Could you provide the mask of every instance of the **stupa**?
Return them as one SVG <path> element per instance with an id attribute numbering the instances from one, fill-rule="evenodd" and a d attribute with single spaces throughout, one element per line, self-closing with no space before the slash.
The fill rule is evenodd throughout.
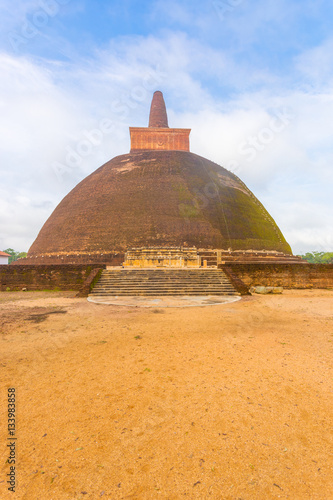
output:
<path id="1" fill-rule="evenodd" d="M 59 204 L 45 223 L 29 251 L 26 264 L 101 262 L 112 265 L 122 263 L 125 254 L 139 248 L 149 250 L 158 248 L 160 253 L 165 249 L 197 249 L 200 253 L 217 251 L 230 254 L 263 252 L 268 255 L 291 256 L 291 249 L 274 220 L 256 197 L 237 176 L 216 163 L 190 152 L 189 138 L 191 129 L 169 128 L 163 93 L 158 91 L 153 94 L 148 127 L 130 127 L 131 147 L 130 153 L 113 158 L 79 183 Z"/>

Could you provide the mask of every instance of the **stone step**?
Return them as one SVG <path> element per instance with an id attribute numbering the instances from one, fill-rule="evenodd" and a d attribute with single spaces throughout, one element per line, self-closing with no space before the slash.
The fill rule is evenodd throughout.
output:
<path id="1" fill-rule="evenodd" d="M 145 279 L 147 280 L 125 280 L 127 279 L 121 280 L 109 280 L 102 280 L 99 284 L 107 285 L 108 284 L 114 285 L 121 284 L 131 283 L 132 284 L 149 284 L 153 285 L 155 283 L 160 283 L 161 280 Z M 223 284 L 223 283 L 227 284 L 230 282 L 227 280 L 212 280 L 208 281 L 208 280 L 203 281 L 197 280 L 177 280 L 179 281 L 168 279 L 170 280 L 164 280 L 162 281 L 170 285 L 176 285 L 180 283 L 188 283 L 193 284 L 191 283 L 204 284 Z"/>
<path id="2" fill-rule="evenodd" d="M 208 295 L 212 296 L 217 295 L 238 295 L 237 293 L 231 290 L 216 290 L 212 291 L 202 290 L 162 290 L 158 291 L 154 290 L 138 290 L 134 291 L 118 290 L 112 291 L 102 291 L 90 294 L 90 296 L 110 296 L 125 295 L 129 296 L 144 295 L 160 296 L 169 295 L 176 295 L 180 296 L 191 295 L 198 295 L 196 296 Z"/>
<path id="3" fill-rule="evenodd" d="M 156 286 L 154 287 L 111 287 L 105 288 L 107 287 L 94 288 L 91 293 L 103 291 L 136 291 L 134 290 L 143 291 L 149 290 L 154 291 L 159 291 L 163 290 L 168 291 L 184 291 L 188 290 L 195 291 L 204 291 L 202 290 L 210 291 L 227 290 L 232 291 L 235 289 L 231 286 L 217 287 L 186 287 L 182 286 L 176 287 Z"/>
<path id="4" fill-rule="evenodd" d="M 152 277 L 167 279 L 171 279 L 169 278 L 176 279 L 174 278 L 181 279 L 193 278 L 196 279 L 211 279 L 215 277 L 220 279 L 223 275 L 222 276 L 221 271 L 218 275 L 217 273 L 212 274 L 204 273 L 200 274 L 198 273 L 190 274 L 186 274 L 182 275 L 178 274 L 170 275 L 172 274 L 153 274 L 155 273 L 147 274 L 141 274 L 137 273 L 132 275 L 124 273 L 123 275 L 119 273 L 115 274 L 106 274 L 102 277 L 109 277 L 113 279 L 136 278 L 154 278 Z"/>
<path id="5" fill-rule="evenodd" d="M 116 270 L 118 271 L 105 270 L 105 273 L 112 275 L 123 275 L 121 276 L 128 275 L 153 275 L 166 276 L 170 275 L 175 276 L 180 276 L 195 275 L 199 276 L 218 275 L 223 271 L 215 269 L 217 270 L 197 271 L 178 271 L 170 272 L 170 270 L 154 271 L 142 271 L 136 270 L 138 271 Z"/>
<path id="6" fill-rule="evenodd" d="M 220 285 L 210 286 L 202 286 L 198 285 L 196 286 L 190 285 L 186 286 L 183 284 L 178 285 L 180 286 L 172 286 L 157 284 L 154 286 L 121 286 L 95 287 L 94 290 L 107 289 L 109 290 L 114 289 L 144 289 L 142 290 L 151 289 L 197 289 L 219 289 L 223 288 L 225 289 L 229 288 L 232 289 L 233 287 L 229 285 L 219 286 Z"/>
<path id="7" fill-rule="evenodd" d="M 194 296 L 199 297 L 203 295 L 211 296 L 218 295 L 240 295 L 236 292 L 227 291 L 223 290 L 223 291 L 219 290 L 211 293 L 192 291 L 177 292 L 175 291 L 167 291 L 160 293 L 149 291 L 142 292 L 138 291 L 134 293 L 130 293 L 123 290 L 119 292 L 108 293 L 110 292 L 96 293 L 90 293 L 89 296 L 92 297 L 101 297 L 120 296 L 124 296 L 131 297 L 135 296 L 150 297 L 178 296 L 183 296 L 190 295 Z"/>
<path id="8" fill-rule="evenodd" d="M 190 276 L 183 277 L 161 276 L 119 276 L 113 277 L 115 276 L 103 276 L 103 280 L 110 280 L 114 281 L 119 280 L 146 280 L 161 280 L 159 279 L 179 281 L 188 280 L 206 281 L 213 280 L 220 280 L 227 279 L 222 276 L 215 276 L 215 275 L 210 277 Z"/>
<path id="9" fill-rule="evenodd" d="M 223 272 L 219 269 L 203 268 L 166 268 L 168 267 L 162 268 L 143 268 L 125 267 L 123 268 L 112 268 L 114 269 L 109 268 L 104 271 L 107 273 L 120 273 L 124 274 L 129 273 L 138 274 L 136 273 L 153 274 L 151 273 L 158 274 L 162 273 L 167 274 L 183 274 L 183 275 L 191 273 L 192 274 L 209 274 L 207 273 L 215 274 Z"/>
<path id="10" fill-rule="evenodd" d="M 212 270 L 200 269 L 172 269 L 128 269 L 104 270 L 100 279 L 91 292 L 94 297 L 116 296 L 156 296 L 189 295 L 193 296 L 208 295 L 238 295 L 238 294 L 224 273 L 220 270 L 216 269 Z"/>
<path id="11" fill-rule="evenodd" d="M 211 276 L 220 274 L 222 272 L 221 270 L 211 271 L 205 271 L 199 272 L 201 271 L 193 272 L 179 272 L 171 273 L 167 271 L 155 272 L 153 271 L 149 273 L 147 272 L 142 272 L 138 271 L 136 272 L 116 271 L 112 271 L 106 270 L 104 271 L 110 275 L 118 276 L 117 275 L 127 276 L 134 275 L 146 275 L 167 276 L 171 275 L 174 276 L 179 276 L 184 277 L 190 275 L 194 276 L 194 275 L 203 277 L 212 275 Z"/>
<path id="12" fill-rule="evenodd" d="M 130 288 L 156 288 L 161 287 L 174 288 L 185 287 L 190 288 L 188 287 L 198 288 L 202 287 L 209 288 L 220 288 L 221 286 L 228 287 L 233 287 L 228 283 L 204 283 L 206 284 L 198 283 L 193 283 L 189 282 L 187 283 L 181 282 L 177 284 L 175 283 L 167 283 L 156 282 L 152 283 L 136 283 L 138 284 L 130 283 L 126 283 L 128 284 L 123 283 L 111 284 L 113 283 L 105 284 L 99 284 L 94 287 L 96 288 Z"/>
<path id="13" fill-rule="evenodd" d="M 100 283 L 107 284 L 113 284 L 115 285 L 119 283 L 122 284 L 130 283 L 135 284 L 151 284 L 163 282 L 163 283 L 172 284 L 186 283 L 209 284 L 218 284 L 229 283 L 229 280 L 225 279 L 226 278 L 221 279 L 213 278 L 209 280 L 189 279 L 178 280 L 176 279 L 162 279 L 164 278 L 159 279 L 155 278 L 147 279 L 128 279 L 124 278 L 123 280 L 119 279 L 115 280 L 109 279 L 104 279 L 100 281 Z"/>
<path id="14" fill-rule="evenodd" d="M 135 282 L 128 280 L 127 281 L 111 282 L 102 282 L 97 285 L 98 286 L 146 286 L 144 287 L 150 286 L 154 286 L 162 284 L 166 286 L 182 286 L 180 285 L 188 286 L 216 286 L 227 285 L 231 284 L 228 282 L 220 282 L 216 281 L 210 282 L 200 282 L 196 281 L 194 282 L 189 280 L 187 281 L 181 281 L 177 282 L 173 281 L 164 281 L 160 280 L 152 281 L 141 281 Z"/>
<path id="15" fill-rule="evenodd" d="M 123 271 L 125 272 L 117 271 L 115 272 L 106 270 L 107 275 L 114 276 L 148 276 L 146 275 L 153 276 L 164 276 L 162 277 L 171 276 L 185 277 L 188 276 L 197 276 L 202 277 L 215 276 L 220 275 L 222 271 L 215 270 L 215 272 L 209 271 L 211 272 L 191 272 L 185 273 L 187 272 L 172 273 L 165 271 L 159 273 L 155 272 L 148 273 L 148 272 L 142 273 L 144 272 L 129 272 Z"/>

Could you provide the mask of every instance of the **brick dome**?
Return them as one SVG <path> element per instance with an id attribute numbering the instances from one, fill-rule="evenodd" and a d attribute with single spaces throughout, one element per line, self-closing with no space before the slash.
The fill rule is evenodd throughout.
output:
<path id="1" fill-rule="evenodd" d="M 262 205 L 246 186 L 232 173 L 212 162 L 193 153 L 180 151 L 145 151 L 116 157 L 98 169 L 82 181 L 64 198 L 44 225 L 27 255 L 54 254 L 65 252 L 99 252 L 124 251 L 130 247 L 143 246 L 170 246 L 185 245 L 203 248 L 276 250 L 291 254 L 290 248 L 276 224 Z"/>
<path id="2" fill-rule="evenodd" d="M 131 130 L 132 144 L 131 153 L 113 158 L 82 181 L 61 201 L 44 225 L 28 253 L 28 257 L 50 256 L 68 253 L 80 255 L 93 253 L 105 254 L 115 252 L 123 252 L 132 247 L 166 246 L 193 246 L 203 249 L 261 250 L 276 251 L 291 254 L 291 249 L 275 222 L 260 202 L 237 176 L 215 163 L 190 152 L 188 138 L 190 129 L 169 129 L 162 93 L 154 93 L 150 116 L 151 127 Z"/>

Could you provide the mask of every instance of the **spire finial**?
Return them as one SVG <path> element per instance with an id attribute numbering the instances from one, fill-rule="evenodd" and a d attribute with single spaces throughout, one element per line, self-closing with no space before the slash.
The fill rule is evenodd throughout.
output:
<path id="1" fill-rule="evenodd" d="M 168 120 L 167 115 L 166 108 L 162 92 L 160 91 L 155 91 L 153 97 L 150 110 L 149 123 L 149 127 L 156 128 L 168 128 Z"/>

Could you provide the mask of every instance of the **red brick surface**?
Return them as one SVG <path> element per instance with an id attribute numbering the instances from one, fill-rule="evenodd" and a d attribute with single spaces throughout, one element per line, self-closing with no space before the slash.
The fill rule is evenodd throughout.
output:
<path id="1" fill-rule="evenodd" d="M 34 258 L 45 259 L 54 258 L 67 263 L 66 253 L 77 258 L 77 262 L 82 262 L 81 258 L 91 258 L 90 262 L 103 262 L 106 254 L 124 253 L 128 248 L 154 246 L 184 246 L 209 249 L 222 248 L 272 250 L 290 253 L 290 248 L 273 219 L 249 189 L 233 174 L 217 164 L 190 152 L 174 151 L 149 151 L 118 156 L 99 168 L 74 188 L 60 203 L 46 222 L 28 253 L 28 258 L 32 263 Z"/>
<path id="2" fill-rule="evenodd" d="M 161 151 L 165 150 L 170 151 L 189 151 L 190 147 L 189 140 L 190 129 L 180 129 L 158 128 L 154 129 L 146 128 L 138 128 L 130 127 L 131 145 L 131 152 L 134 152 L 144 150 L 154 150 Z"/>
<path id="3" fill-rule="evenodd" d="M 229 263 L 228 266 L 221 266 L 240 292 L 245 293 L 246 287 L 257 286 L 281 286 L 287 289 L 333 289 L 333 264 L 235 264 Z M 62 290 L 86 290 L 98 273 L 98 269 L 106 267 L 99 264 L 89 265 L 48 265 L 26 266 L 0 265 L 0 290 L 5 292 L 8 288 L 13 291 L 25 288 L 32 290 L 54 289 L 58 288 Z"/>
<path id="4" fill-rule="evenodd" d="M 64 290 L 81 290 L 86 281 L 94 269 L 106 266 L 92 264 L 90 265 L 48 265 L 24 266 L 0 265 L 0 290 L 5 291 L 9 289 L 12 291 L 16 291 L 24 289 L 31 290 L 57 289 Z"/>
<path id="5" fill-rule="evenodd" d="M 228 263 L 228 268 L 249 287 L 254 286 L 281 286 L 287 289 L 333 289 L 333 264 L 241 264 Z"/>
<path id="6" fill-rule="evenodd" d="M 123 264 L 125 256 L 124 253 L 82 253 L 66 254 L 60 255 L 56 253 L 50 254 L 45 253 L 41 254 L 30 255 L 26 258 L 19 259 L 11 264 L 12 266 L 41 265 L 81 265 L 98 264 L 112 266 L 119 266 Z"/>
<path id="7" fill-rule="evenodd" d="M 168 127 L 168 120 L 167 115 L 166 108 L 162 92 L 156 91 L 153 96 L 150 110 L 149 123 L 149 127 L 160 127 L 164 128 Z"/>

